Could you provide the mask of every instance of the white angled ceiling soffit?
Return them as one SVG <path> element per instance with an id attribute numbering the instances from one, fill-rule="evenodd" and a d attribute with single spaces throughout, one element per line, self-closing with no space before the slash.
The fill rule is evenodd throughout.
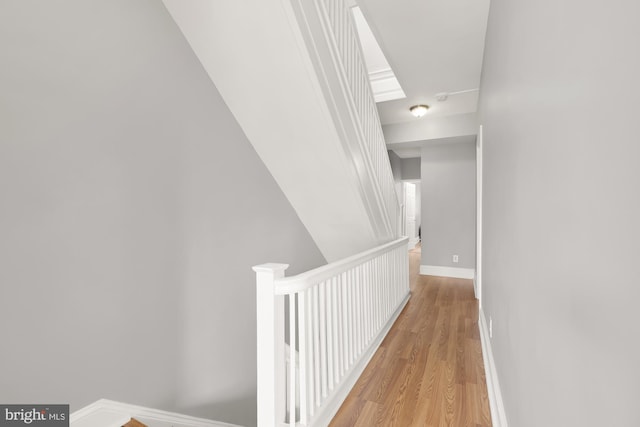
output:
<path id="1" fill-rule="evenodd" d="M 406 98 L 406 96 L 375 37 L 359 7 L 355 6 L 352 9 L 354 20 L 361 44 L 372 90 L 374 95 L 375 103 Z"/>

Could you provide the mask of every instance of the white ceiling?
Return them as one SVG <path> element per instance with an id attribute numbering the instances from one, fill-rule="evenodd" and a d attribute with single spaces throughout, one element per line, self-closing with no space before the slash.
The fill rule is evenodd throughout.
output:
<path id="1" fill-rule="evenodd" d="M 489 3 L 489 0 L 356 0 L 406 95 L 405 99 L 377 103 L 382 125 L 428 119 L 432 117 L 476 112 Z M 428 104 L 430 108 L 426 116 L 418 120 L 409 113 L 409 107 L 416 104 Z M 436 101 L 436 93 L 450 93 L 446 102 Z"/>

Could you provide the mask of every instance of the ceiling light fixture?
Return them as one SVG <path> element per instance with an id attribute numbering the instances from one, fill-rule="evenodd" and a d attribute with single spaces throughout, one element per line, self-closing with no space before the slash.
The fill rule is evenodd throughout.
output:
<path id="1" fill-rule="evenodd" d="M 415 105 L 411 107 L 410 106 L 410 111 L 415 117 L 419 118 L 425 115 L 426 114 L 429 107 L 430 106 L 426 105 L 420 104 L 422 105 Z"/>

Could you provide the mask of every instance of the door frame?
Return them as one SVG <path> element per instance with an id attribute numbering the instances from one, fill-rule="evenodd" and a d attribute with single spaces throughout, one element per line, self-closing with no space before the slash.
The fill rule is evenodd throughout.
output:
<path id="1" fill-rule="evenodd" d="M 474 287 L 475 295 L 479 302 L 479 307 L 482 308 L 482 223 L 483 225 L 482 216 L 483 186 L 483 126 L 480 124 L 476 140 L 476 265 L 474 283 Z"/>

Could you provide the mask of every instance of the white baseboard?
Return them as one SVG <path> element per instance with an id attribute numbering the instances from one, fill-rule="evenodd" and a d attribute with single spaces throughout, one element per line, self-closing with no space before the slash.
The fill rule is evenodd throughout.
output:
<path id="1" fill-rule="evenodd" d="M 146 424 L 150 422 L 155 422 L 152 427 L 158 425 L 157 423 L 168 426 L 178 425 L 182 427 L 239 427 L 231 424 L 175 413 L 128 404 L 104 399 L 101 399 L 77 411 L 73 412 L 70 416 L 70 423 L 71 427 L 119 427 L 128 422 L 131 418 L 135 418 Z"/>
<path id="2" fill-rule="evenodd" d="M 442 266 L 420 265 L 420 275 L 429 275 L 445 277 L 468 279 L 474 279 L 475 275 L 475 269 Z"/>
<path id="3" fill-rule="evenodd" d="M 486 380 L 493 427 L 508 427 L 507 419 L 498 379 L 495 363 L 493 356 L 488 327 L 484 313 L 481 308 L 479 311 L 479 326 Z"/>
<path id="4" fill-rule="evenodd" d="M 328 426 L 366 367 L 387 334 L 406 305 L 410 298 L 410 291 L 407 294 L 370 346 L 346 375 L 344 380 L 338 385 L 338 389 L 317 411 L 317 415 L 310 425 L 317 426 Z"/>

